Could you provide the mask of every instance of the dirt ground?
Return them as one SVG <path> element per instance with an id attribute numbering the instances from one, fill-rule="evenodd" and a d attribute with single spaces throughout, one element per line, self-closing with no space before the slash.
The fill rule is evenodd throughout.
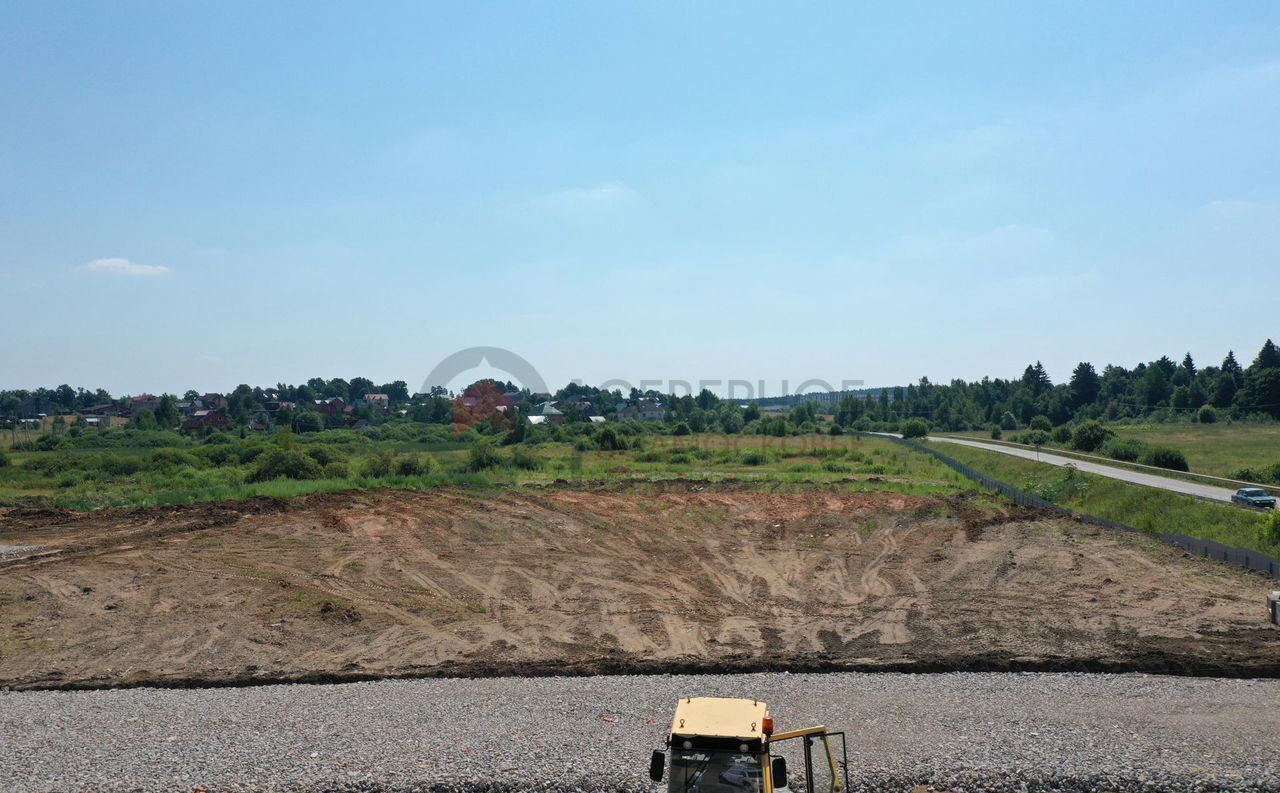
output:
<path id="1" fill-rule="evenodd" d="M 0 684 L 16 688 L 226 684 L 400 676 L 792 669 L 956 669 L 1123 670 L 1257 676 L 1280 675 L 1280 631 L 1266 624 L 1265 578 L 1195 558 L 1151 541 L 1022 511 L 978 508 L 963 500 L 818 490 L 784 493 L 679 483 L 663 487 L 357 493 L 174 508 L 73 513 L 56 510 L 0 510 Z"/>

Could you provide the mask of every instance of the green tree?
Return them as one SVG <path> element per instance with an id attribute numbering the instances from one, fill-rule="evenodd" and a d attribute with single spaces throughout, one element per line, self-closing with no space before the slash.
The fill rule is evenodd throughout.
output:
<path id="1" fill-rule="evenodd" d="M 299 433 L 320 432 L 323 428 L 323 423 L 320 416 L 313 411 L 304 410 L 296 413 L 293 419 L 293 430 Z"/>
<path id="2" fill-rule="evenodd" d="M 1192 358 L 1191 354 L 1187 351 L 1181 364 L 1181 368 L 1188 373 L 1190 377 L 1194 378 L 1198 372 L 1197 368 Z"/>
<path id="3" fill-rule="evenodd" d="M 1077 408 L 1093 403 L 1099 394 L 1100 386 L 1100 379 L 1092 364 L 1085 362 L 1080 362 L 1073 371 L 1069 386 L 1073 406 Z"/>
<path id="4" fill-rule="evenodd" d="M 1243 390 L 1243 395 L 1246 406 L 1249 410 L 1256 410 L 1267 414 L 1274 418 L 1280 418 L 1280 368 L 1264 368 L 1252 369 L 1245 374 L 1245 386 Z"/>
<path id="5" fill-rule="evenodd" d="M 1022 385 L 1028 389 L 1034 397 L 1046 392 L 1052 387 L 1052 383 L 1041 362 L 1037 360 L 1035 364 L 1027 367 L 1022 377 Z"/>
<path id="6" fill-rule="evenodd" d="M 180 417 L 177 410 L 176 401 L 172 395 L 166 394 L 161 397 L 154 414 L 156 422 L 162 429 L 173 429 L 179 422 Z"/>
<path id="7" fill-rule="evenodd" d="M 1270 369 L 1275 369 L 1280 368 L 1280 349 L 1268 338 L 1259 352 L 1250 368 L 1251 370 Z"/>
<path id="8" fill-rule="evenodd" d="M 348 384 L 348 395 L 353 400 L 363 397 L 366 393 L 375 393 L 374 383 L 370 379 L 362 377 L 353 377 Z"/>
<path id="9" fill-rule="evenodd" d="M 1216 408 L 1229 408 L 1238 392 L 1238 386 L 1235 377 L 1225 371 L 1216 378 L 1214 390 L 1211 401 Z"/>
<path id="10" fill-rule="evenodd" d="M 1169 377 L 1164 367 L 1157 362 L 1147 368 L 1139 387 L 1139 400 L 1143 408 L 1149 410 L 1161 405 L 1167 401 L 1171 392 Z"/>
<path id="11" fill-rule="evenodd" d="M 1234 355 L 1233 351 L 1229 351 L 1223 362 L 1221 368 L 1221 372 L 1234 378 L 1238 386 L 1242 384 L 1243 370 L 1241 366 L 1237 361 Z"/>
<path id="12" fill-rule="evenodd" d="M 1050 432 L 1053 428 L 1053 423 L 1046 415 L 1037 415 L 1032 420 L 1029 427 L 1033 430 L 1038 430 L 1046 432 Z"/>

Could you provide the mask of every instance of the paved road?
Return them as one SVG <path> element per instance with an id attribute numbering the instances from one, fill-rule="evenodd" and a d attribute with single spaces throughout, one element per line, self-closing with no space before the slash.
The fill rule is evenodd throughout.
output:
<path id="1" fill-rule="evenodd" d="M 0 788 L 9 793 L 48 791 L 302 791 L 332 793 L 493 793 L 500 791 L 651 793 L 660 789 L 646 780 L 650 751 L 660 745 L 676 701 L 684 695 L 758 697 L 767 702 L 781 730 L 817 723 L 848 730 L 852 792 L 912 789 L 915 784 L 932 784 L 939 790 L 1118 792 L 1280 790 L 1280 757 L 1275 750 L 1276 713 L 1280 712 L 1280 681 L 1081 674 L 776 674 L 393 681 L 324 686 L 299 685 L 207 690 L 128 690 L 77 692 L 0 692 Z M 790 768 L 804 768 L 792 754 Z"/>
<path id="2" fill-rule="evenodd" d="M 1229 502 L 1235 490 L 1151 474 L 1048 453 L 965 439 L 930 435 L 930 441 L 953 443 L 1042 462 L 1057 466 L 1073 465 L 1080 471 L 1147 486 L 1221 502 Z"/>

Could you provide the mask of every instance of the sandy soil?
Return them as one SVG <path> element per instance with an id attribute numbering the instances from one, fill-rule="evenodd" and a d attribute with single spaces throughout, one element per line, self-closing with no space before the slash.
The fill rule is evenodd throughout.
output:
<path id="1" fill-rule="evenodd" d="M 161 509 L 72 513 L 53 510 L 0 510 L 0 545 L 19 550 L 0 560 L 0 684 L 17 688 L 237 684 L 275 680 L 331 680 L 404 675 L 469 675 L 756 669 L 1106 669 L 1263 676 L 1280 675 L 1280 632 L 1266 624 L 1265 579 L 1145 540 L 1028 512 L 979 510 L 967 502 L 878 493 L 778 492 L 682 485 L 598 490 L 528 489 L 495 493 L 389 491 Z"/>

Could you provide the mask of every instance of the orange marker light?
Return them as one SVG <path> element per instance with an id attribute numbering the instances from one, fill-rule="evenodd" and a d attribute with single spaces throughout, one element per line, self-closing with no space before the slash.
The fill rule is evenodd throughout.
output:
<path id="1" fill-rule="evenodd" d="M 774 723 L 772 717 L 767 716 L 762 719 L 762 731 L 767 736 L 772 736 L 774 729 Z"/>

